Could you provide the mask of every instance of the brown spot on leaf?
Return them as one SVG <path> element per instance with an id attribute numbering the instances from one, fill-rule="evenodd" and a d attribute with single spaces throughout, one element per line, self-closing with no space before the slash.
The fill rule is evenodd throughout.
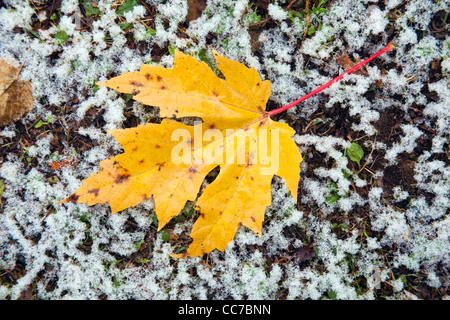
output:
<path id="1" fill-rule="evenodd" d="M 162 147 L 159 145 L 155 145 L 156 146 L 154 147 L 158 149 Z"/>
<path id="2" fill-rule="evenodd" d="M 94 194 L 96 198 L 98 196 L 99 192 L 99 188 L 95 188 L 97 189 L 92 189 L 87 192 L 90 194 Z"/>
<path id="3" fill-rule="evenodd" d="M 165 90 L 166 88 L 164 85 L 160 87 L 161 90 Z"/>
<path id="4" fill-rule="evenodd" d="M 162 77 L 158 76 L 157 75 L 157 80 L 158 82 L 162 81 Z"/>
<path id="5" fill-rule="evenodd" d="M 123 183 L 129 180 L 130 174 L 126 173 L 123 174 L 118 176 L 114 181 L 114 183 L 119 184 Z"/>
<path id="6" fill-rule="evenodd" d="M 145 78 L 148 80 L 152 80 L 153 79 L 152 75 L 147 73 L 146 75 L 145 73 Z"/>
<path id="7" fill-rule="evenodd" d="M 194 167 L 190 167 L 189 169 L 189 173 L 193 173 L 194 174 L 198 172 L 196 168 Z"/>
<path id="8" fill-rule="evenodd" d="M 76 203 L 78 201 L 79 197 L 78 195 L 74 194 L 71 195 L 71 196 L 67 198 L 67 201 L 72 203 Z"/>
<path id="9" fill-rule="evenodd" d="M 141 165 L 145 162 L 145 159 L 141 159 L 139 162 L 140 166 Z"/>
<path id="10" fill-rule="evenodd" d="M 142 87 L 145 86 L 141 83 L 137 82 L 133 80 L 129 82 L 131 83 L 130 84 L 136 87 Z"/>

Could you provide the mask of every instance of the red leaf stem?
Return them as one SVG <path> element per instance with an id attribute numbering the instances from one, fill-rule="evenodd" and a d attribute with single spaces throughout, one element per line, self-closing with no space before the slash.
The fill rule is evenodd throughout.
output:
<path id="1" fill-rule="evenodd" d="M 311 92 L 297 100 L 290 103 L 280 108 L 268 112 L 268 115 L 271 116 L 282 112 L 294 106 L 316 94 L 322 91 L 330 86 L 334 83 L 342 79 L 345 75 L 350 74 L 354 72 L 374 59 L 383 54 L 395 48 L 393 44 L 390 42 L 382 49 L 367 59 L 359 63 L 350 69 L 346 71 L 332 80 L 321 86 L 317 88 Z"/>

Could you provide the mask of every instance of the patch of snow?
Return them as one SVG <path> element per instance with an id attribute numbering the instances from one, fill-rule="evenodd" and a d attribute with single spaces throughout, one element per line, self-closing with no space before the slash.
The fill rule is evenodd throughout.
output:
<path id="1" fill-rule="evenodd" d="M 287 12 L 284 10 L 279 6 L 272 3 L 271 2 L 268 6 L 268 12 L 269 14 L 273 19 L 281 22 L 282 21 L 288 17 Z"/>

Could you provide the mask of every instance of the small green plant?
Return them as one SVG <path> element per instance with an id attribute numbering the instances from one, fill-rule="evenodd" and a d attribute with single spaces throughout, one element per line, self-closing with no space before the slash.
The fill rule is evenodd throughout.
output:
<path id="1" fill-rule="evenodd" d="M 151 38 L 155 35 L 156 35 L 156 30 L 154 29 L 148 28 L 150 29 L 146 29 L 145 33 L 135 33 L 134 35 L 134 39 L 138 41 L 144 41 Z M 149 64 L 148 62 L 147 64 Z"/>
<path id="2" fill-rule="evenodd" d="M 337 201 L 339 198 L 338 194 L 337 193 L 337 192 L 332 191 L 330 197 L 329 195 L 326 199 L 326 202 L 330 205 L 334 205 Z"/>
<path id="3" fill-rule="evenodd" d="M 48 123 L 45 122 L 41 120 L 39 120 L 34 126 L 34 128 L 38 129 L 39 128 L 48 124 Z M 45 132 L 45 129 L 44 130 Z"/>
<path id="4" fill-rule="evenodd" d="M 118 23 L 118 24 L 122 31 L 123 30 L 124 30 L 129 27 L 133 27 L 134 26 L 130 23 Z"/>
<path id="5" fill-rule="evenodd" d="M 322 30 L 323 25 L 322 24 L 321 17 L 325 16 L 327 12 L 327 9 L 322 7 L 329 0 L 320 0 L 317 6 L 313 6 L 309 11 L 309 15 L 310 25 L 308 28 L 307 35 L 311 35 L 318 31 Z M 306 26 L 306 21 L 307 15 L 305 9 L 298 12 L 294 10 L 290 10 L 288 13 L 288 17 L 295 23 L 301 24 L 302 26 Z M 316 31 L 315 23 L 318 26 Z"/>
<path id="6" fill-rule="evenodd" d="M 99 14 L 100 13 L 100 9 L 92 5 L 90 0 L 83 0 L 82 3 L 84 9 L 86 14 L 86 16 L 90 17 L 91 16 L 95 16 Z"/>
<path id="7" fill-rule="evenodd" d="M 71 60 L 71 63 L 70 61 L 72 68 L 73 69 L 75 70 L 82 66 L 82 63 L 78 60 Z"/>
<path id="8" fill-rule="evenodd" d="M 94 94 L 101 88 L 96 84 L 96 80 L 91 77 L 88 77 L 85 81 L 86 85 L 92 88 Z"/>
<path id="9" fill-rule="evenodd" d="M 1 200 L 5 187 L 3 180 L 4 179 L 0 179 L 0 200 Z M 0 203 L 1 205 L 1 201 Z"/>
<path id="10" fill-rule="evenodd" d="M 250 12 L 244 17 L 243 22 L 244 25 L 250 25 L 261 21 L 261 15 L 259 15 L 257 14 L 255 5 L 252 2 L 251 4 L 250 2 L 249 7 Z"/>
<path id="11" fill-rule="evenodd" d="M 211 68 L 213 72 L 217 75 L 219 74 L 219 71 L 214 62 L 208 55 L 208 53 L 206 49 L 202 48 L 201 49 L 194 53 L 198 59 L 199 60 L 204 62 Z"/>
<path id="12" fill-rule="evenodd" d="M 173 56 L 175 55 L 176 48 L 177 47 L 173 45 L 169 45 L 168 50 L 170 55 Z"/>
<path id="13" fill-rule="evenodd" d="M 248 25 L 256 23 L 261 21 L 261 15 L 259 15 L 255 12 L 252 12 L 244 18 L 244 25 Z"/>
<path id="14" fill-rule="evenodd" d="M 60 30 L 56 32 L 55 37 L 56 41 L 59 46 L 62 46 L 66 44 L 69 36 L 68 35 L 65 30 Z"/>
<path id="15" fill-rule="evenodd" d="M 333 231 L 334 229 L 338 229 L 342 231 L 348 230 L 349 228 L 349 226 L 343 223 L 337 224 L 338 223 L 334 223 L 332 226 Z"/>
<path id="16" fill-rule="evenodd" d="M 361 166 L 360 162 L 364 155 L 364 152 L 360 145 L 354 142 L 352 142 L 350 147 L 345 149 L 344 155 L 346 154 L 352 161 L 357 163 L 360 168 Z"/>
<path id="17" fill-rule="evenodd" d="M 34 37 L 40 40 L 41 40 L 40 35 L 38 33 L 31 29 L 27 29 L 26 27 L 26 30 Z"/>
<path id="18" fill-rule="evenodd" d="M 327 298 L 331 300 L 336 300 L 337 298 L 337 293 L 335 291 L 331 290 L 327 292 L 325 296 Z"/>
<path id="19" fill-rule="evenodd" d="M 49 123 L 53 123 L 54 119 L 52 115 L 50 114 L 48 114 L 43 121 L 41 118 L 34 126 L 34 128 L 39 129 L 37 128 L 44 127 L 44 132 L 45 130 L 45 126 L 49 124 Z"/>
<path id="20" fill-rule="evenodd" d="M 161 237 L 164 242 L 168 242 L 170 240 L 170 236 L 167 230 L 163 230 L 160 232 L 161 236 Z"/>
<path id="21" fill-rule="evenodd" d="M 26 149 L 22 154 L 20 158 L 19 157 L 19 162 L 20 162 L 25 158 L 26 162 L 27 162 L 27 166 L 31 166 L 31 163 L 33 158 L 32 157 L 24 157 L 26 156 L 24 155 L 28 155 L 28 151 Z"/>
<path id="22" fill-rule="evenodd" d="M 427 57 L 433 54 L 434 52 L 433 48 L 430 47 L 432 46 L 424 46 L 422 47 L 417 47 L 417 49 L 421 54 L 423 57 Z"/>
<path id="23" fill-rule="evenodd" d="M 196 212 L 196 211 L 192 205 L 190 208 L 185 208 L 180 215 L 176 216 L 175 219 L 176 222 L 182 222 L 188 219 L 193 216 Z"/>
<path id="24" fill-rule="evenodd" d="M 136 242 L 134 246 L 135 250 L 135 251 L 139 251 L 143 243 L 144 245 L 145 241 L 144 239 L 140 239 L 140 240 Z"/>
<path id="25" fill-rule="evenodd" d="M 338 188 L 336 183 L 334 182 L 330 182 L 328 188 L 329 186 L 330 191 L 330 195 L 326 198 L 326 201 L 328 205 L 334 205 L 338 200 L 341 196 L 338 193 Z"/>
<path id="26" fill-rule="evenodd" d="M 117 14 L 120 16 L 124 17 L 125 13 L 128 12 L 133 11 L 134 7 L 135 7 L 141 4 L 139 2 L 138 0 L 125 0 L 117 9 Z"/>

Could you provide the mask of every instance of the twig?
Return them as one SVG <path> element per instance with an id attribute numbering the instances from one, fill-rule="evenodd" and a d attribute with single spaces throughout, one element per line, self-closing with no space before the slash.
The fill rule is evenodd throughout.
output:
<path id="1" fill-rule="evenodd" d="M 292 0 L 288 5 L 286 8 L 286 11 L 290 10 L 291 6 L 296 2 L 299 0 Z"/>
<path id="2" fill-rule="evenodd" d="M 435 134 L 436 134 L 436 132 L 430 129 L 429 129 L 422 125 L 418 125 L 418 127 L 430 133 Z"/>
<path id="3" fill-rule="evenodd" d="M 368 134 L 367 134 L 363 136 L 355 139 L 353 139 L 353 141 L 357 141 L 362 139 L 368 136 Z"/>
<path id="4" fill-rule="evenodd" d="M 409 109 L 413 110 L 418 113 L 423 113 L 423 111 L 416 108 L 410 106 Z"/>
<path id="5" fill-rule="evenodd" d="M 323 119 L 318 118 L 314 118 L 316 119 L 311 120 L 303 130 L 303 133 L 305 133 L 309 128 L 314 123 L 318 120 L 320 119 L 321 120 Z"/>
<path id="6" fill-rule="evenodd" d="M 357 175 L 359 175 L 361 171 L 365 168 L 371 158 L 371 156 L 374 150 L 374 146 L 376 142 L 376 138 L 375 138 L 373 143 L 372 144 L 372 148 L 370 154 L 368 156 L 366 161 L 359 171 L 358 170 Z"/>
<path id="7" fill-rule="evenodd" d="M 29 127 L 26 127 L 27 134 L 29 135 L 28 130 L 29 130 L 41 120 L 44 115 L 45 114 L 41 114 Z M 46 108 L 46 112 L 47 111 L 54 105 L 52 104 L 50 105 Z"/>
<path id="8" fill-rule="evenodd" d="M 265 19 L 258 22 L 247 25 L 244 27 L 249 27 L 258 26 L 263 24 L 271 20 L 273 18 L 269 16 L 269 17 Z"/>
<path id="9" fill-rule="evenodd" d="M 144 7 L 145 5 L 145 7 L 151 16 L 152 13 L 146 3 L 142 0 L 138 0 Z"/>
<path id="10" fill-rule="evenodd" d="M 43 220 L 52 213 L 53 213 L 55 212 L 51 209 L 53 208 L 49 208 L 42 218 L 41 218 L 40 222 L 41 224 Z"/>
<path id="11" fill-rule="evenodd" d="M 305 39 L 309 28 L 310 27 L 310 23 L 309 10 L 310 0 L 306 0 L 305 13 L 306 11 L 306 26 L 302 39 L 302 44 Z"/>

